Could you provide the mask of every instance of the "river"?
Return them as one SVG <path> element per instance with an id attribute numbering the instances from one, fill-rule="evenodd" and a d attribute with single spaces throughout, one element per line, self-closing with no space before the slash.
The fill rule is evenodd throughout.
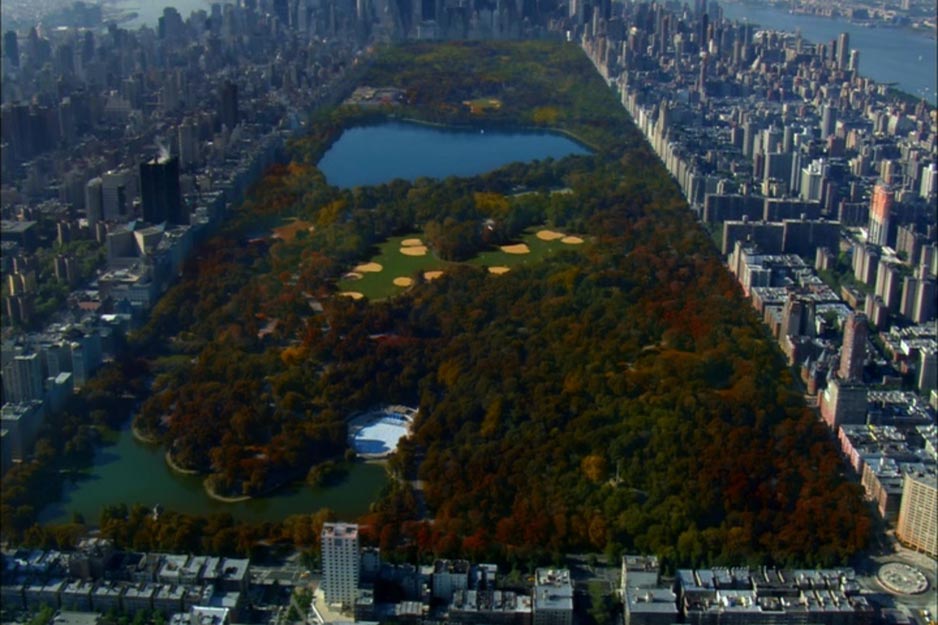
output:
<path id="1" fill-rule="evenodd" d="M 934 35 L 908 29 L 883 27 L 871 28 L 860 26 L 841 18 L 829 18 L 800 14 L 791 14 L 785 9 L 772 6 L 722 2 L 725 17 L 734 20 L 746 19 L 751 23 L 789 32 L 800 30 L 806 40 L 816 43 L 825 43 L 836 39 L 841 32 L 848 32 L 850 49 L 859 50 L 859 73 L 881 83 L 895 83 L 900 90 L 925 99 L 933 104 L 938 104 L 938 44 Z"/>

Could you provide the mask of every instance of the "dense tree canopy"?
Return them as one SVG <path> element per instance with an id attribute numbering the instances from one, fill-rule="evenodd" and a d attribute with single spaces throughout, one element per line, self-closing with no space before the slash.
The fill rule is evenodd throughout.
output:
<path id="1" fill-rule="evenodd" d="M 178 463 L 211 475 L 214 490 L 228 494 L 260 494 L 294 479 L 320 479 L 346 451 L 345 421 L 354 411 L 384 402 L 420 405 L 415 431 L 389 465 L 396 479 L 364 521 L 374 542 L 410 555 L 443 554 L 526 562 L 548 559 L 571 549 L 657 552 L 670 564 L 767 559 L 780 563 L 827 564 L 844 560 L 865 546 L 871 524 L 856 487 L 844 481 L 836 452 L 792 388 L 784 363 L 671 181 L 583 54 L 572 44 L 528 43 L 411 44 L 383 51 L 365 74 L 363 83 L 405 89 L 408 114 L 436 121 L 552 126 L 573 133 L 597 149 L 592 156 L 514 165 L 470 179 L 418 180 L 343 191 L 327 185 L 314 163 L 346 125 L 381 119 L 390 112 L 343 108 L 319 113 L 290 164 L 270 170 L 224 234 L 205 245 L 133 341 L 149 357 L 153 388 L 137 419 L 137 427 L 165 443 Z M 416 223 L 435 254 L 457 261 L 515 236 L 534 223 L 578 233 L 588 241 L 581 251 L 561 253 L 498 277 L 466 264 L 381 303 L 335 297 L 335 281 L 386 237 L 411 232 Z M 105 521 L 113 535 L 163 546 L 160 537 L 137 536 L 147 521 L 130 522 L 134 511 L 112 511 Z M 287 217 L 309 221 L 313 229 L 291 238 L 268 239 L 269 228 Z M 210 520 L 200 520 L 178 536 L 195 546 Z M 464 100 L 498 98 L 502 107 L 473 113 Z M 219 551 L 234 549 L 249 533 L 228 535 Z M 420 517 L 425 505 L 435 523 Z"/>

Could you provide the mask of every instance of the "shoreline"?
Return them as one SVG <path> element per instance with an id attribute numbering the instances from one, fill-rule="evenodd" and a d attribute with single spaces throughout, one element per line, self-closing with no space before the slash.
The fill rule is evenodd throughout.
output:
<path id="1" fill-rule="evenodd" d="M 587 142 L 571 130 L 554 126 L 531 126 L 520 123 L 503 125 L 495 122 L 488 128 L 494 131 L 508 132 L 515 130 L 532 133 L 554 133 L 561 134 L 582 146 L 594 152 L 600 152 L 599 148 Z M 435 122 L 409 117 L 397 116 L 391 113 L 388 117 L 389 120 L 401 121 L 414 124 L 445 129 L 463 130 L 474 129 L 485 129 L 486 125 L 473 123 L 466 124 Z"/>
<path id="2" fill-rule="evenodd" d="M 149 445 L 157 445 L 161 442 L 159 440 L 145 435 L 138 429 L 133 419 L 132 418 L 131 427 L 131 432 L 134 439 L 138 442 Z"/>
<path id="3" fill-rule="evenodd" d="M 202 482 L 204 491 L 208 497 L 219 502 L 232 504 L 233 503 L 241 503 L 253 499 L 253 497 L 248 495 L 234 496 L 225 496 L 217 493 L 212 487 L 210 483 L 210 477 L 206 477 Z"/>
<path id="4" fill-rule="evenodd" d="M 172 470 L 177 473 L 185 475 L 197 475 L 200 473 L 197 471 L 183 468 L 175 463 L 172 458 L 169 450 L 167 450 L 164 455 L 164 459 L 167 465 Z"/>

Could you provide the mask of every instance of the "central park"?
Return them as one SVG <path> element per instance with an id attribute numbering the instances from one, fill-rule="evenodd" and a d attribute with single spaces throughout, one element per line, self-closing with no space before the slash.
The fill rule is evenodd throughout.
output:
<path id="1" fill-rule="evenodd" d="M 147 324 L 129 337 L 125 357 L 99 375 L 65 413 L 54 419 L 32 465 L 14 468 L 3 481 L 4 536 L 41 544 L 64 544 L 91 523 L 124 547 L 228 554 L 247 553 L 261 540 L 313 546 L 322 522 L 336 513 L 313 499 L 311 490 L 348 487 L 361 468 L 347 437 L 351 417 L 386 404 L 416 407 L 408 434 L 382 466 L 388 475 L 357 516 L 364 537 L 385 551 L 415 560 L 444 556 L 527 564 L 551 561 L 572 550 L 658 553 L 666 566 L 745 561 L 808 566 L 842 563 L 867 546 L 872 525 L 858 486 L 848 482 L 824 429 L 804 404 L 781 357 L 664 169 L 583 53 L 573 44 L 531 41 L 510 43 L 413 43 L 381 49 L 358 69 L 358 85 L 399 90 L 404 96 L 395 104 L 346 104 L 313 113 L 305 136 L 291 144 L 289 162 L 270 169 L 218 233 L 200 247 L 179 281 L 155 307 Z M 336 183 L 324 171 L 325 157 L 348 130 L 399 123 L 415 120 L 481 136 L 520 132 L 570 141 L 575 150 L 498 163 L 475 173 L 348 184 Z M 67 516 L 65 475 L 81 473 L 96 456 L 88 442 L 112 436 L 132 418 L 134 431 L 218 498 L 296 498 L 290 516 L 261 519 L 206 505 L 204 511 L 167 509 L 155 520 L 153 497 L 101 503 L 100 517 Z M 36 524 L 42 509 L 60 507 L 54 523 Z"/>

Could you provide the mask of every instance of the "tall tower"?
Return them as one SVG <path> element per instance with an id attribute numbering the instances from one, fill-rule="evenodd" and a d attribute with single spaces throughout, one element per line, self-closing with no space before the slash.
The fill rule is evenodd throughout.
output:
<path id="1" fill-rule="evenodd" d="M 938 479 L 933 468 L 923 468 L 920 470 L 909 470 L 904 472 L 903 479 L 902 495 L 896 531 L 897 536 L 902 543 L 933 556 L 938 555 L 938 506 Z"/>
<path id="2" fill-rule="evenodd" d="M 140 164 L 140 178 L 144 220 L 150 223 L 155 224 L 166 222 L 177 225 L 185 225 L 189 223 L 188 215 L 183 206 L 179 182 L 179 174 L 178 159 L 174 157 L 164 157 Z"/>
<path id="3" fill-rule="evenodd" d="M 221 123 L 231 130 L 237 125 L 239 117 L 238 108 L 238 89 L 236 84 L 226 81 L 221 89 L 220 102 Z"/>
<path id="4" fill-rule="evenodd" d="M 3 37 L 3 53 L 5 57 L 9 59 L 12 66 L 15 67 L 19 67 L 19 50 L 17 37 L 17 33 L 13 30 L 8 30 Z"/>
<path id="5" fill-rule="evenodd" d="M 85 207 L 86 215 L 89 225 L 92 226 L 103 219 L 103 189 L 101 177 L 95 177 L 88 181 L 85 188 Z"/>
<path id="6" fill-rule="evenodd" d="M 821 130 L 821 138 L 826 139 L 835 132 L 838 111 L 837 108 L 829 104 L 825 104 L 822 108 Z"/>
<path id="7" fill-rule="evenodd" d="M 844 323 L 844 331 L 839 370 L 838 374 L 841 379 L 848 380 L 862 381 L 862 374 L 866 353 L 867 331 L 867 319 L 864 313 L 850 313 Z"/>
<path id="8" fill-rule="evenodd" d="M 3 375 L 4 401 L 13 403 L 44 399 L 43 381 L 40 357 L 36 352 L 29 354 L 17 354 L 4 368 Z"/>
<path id="9" fill-rule="evenodd" d="M 882 246 L 887 245 L 889 232 L 891 210 L 894 202 L 894 193 L 887 185 L 880 183 L 875 186 L 872 196 L 869 215 L 869 230 L 868 239 L 871 243 Z"/>
<path id="10" fill-rule="evenodd" d="M 321 545 L 323 569 L 323 580 L 322 584 L 325 601 L 330 604 L 342 604 L 350 607 L 354 605 L 357 595 L 360 559 L 359 554 L 358 528 L 356 524 L 337 523 L 324 523 L 321 535 Z"/>
<path id="11" fill-rule="evenodd" d="M 837 42 L 837 65 L 839 69 L 847 69 L 848 63 L 850 56 L 849 37 L 849 33 L 843 31 L 839 36 Z"/>

